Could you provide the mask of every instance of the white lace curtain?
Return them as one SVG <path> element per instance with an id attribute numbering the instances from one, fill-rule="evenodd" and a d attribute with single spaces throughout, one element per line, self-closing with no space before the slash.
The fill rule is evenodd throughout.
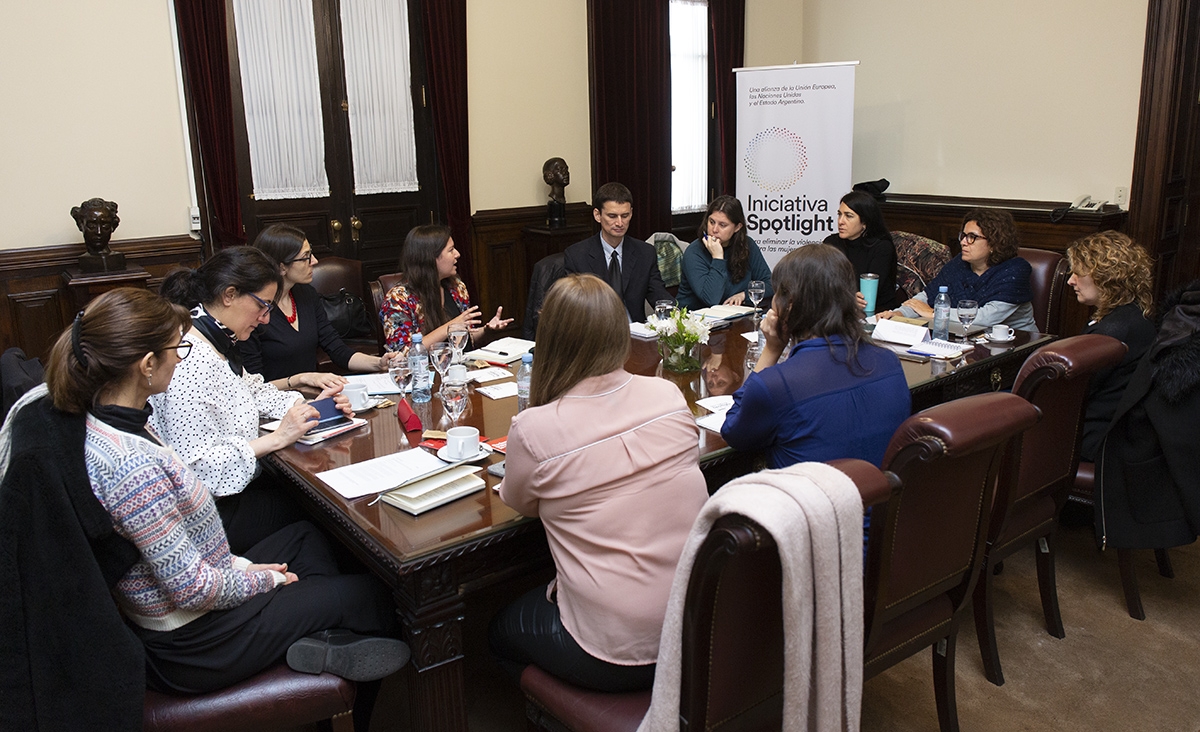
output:
<path id="1" fill-rule="evenodd" d="M 672 213 L 704 211 L 708 202 L 709 103 L 708 94 L 708 17 L 706 0 L 670 0 L 669 10 L 670 24 L 672 116 Z"/>
<path id="2" fill-rule="evenodd" d="M 409 32 L 406 2 L 394 0 L 341 0 L 342 35 L 355 189 L 357 195 L 418 190 L 415 138 L 409 57 Z"/>
<path id="3" fill-rule="evenodd" d="M 330 192 L 326 173 L 324 134 L 317 68 L 312 0 L 233 0 L 243 98 L 249 142 L 254 194 L 257 200 L 326 197 Z"/>

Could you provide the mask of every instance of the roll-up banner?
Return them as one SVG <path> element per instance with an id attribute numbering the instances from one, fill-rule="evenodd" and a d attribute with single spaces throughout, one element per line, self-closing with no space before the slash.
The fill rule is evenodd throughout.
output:
<path id="1" fill-rule="evenodd" d="M 737 193 L 745 212 L 748 235 L 755 240 L 771 268 L 788 252 L 803 245 L 819 242 L 837 232 L 836 217 L 839 199 L 851 189 L 855 62 L 743 68 L 737 69 Z"/>

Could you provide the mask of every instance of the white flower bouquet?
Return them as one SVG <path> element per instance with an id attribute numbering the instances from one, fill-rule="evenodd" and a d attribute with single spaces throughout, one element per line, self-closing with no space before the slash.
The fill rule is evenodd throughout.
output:
<path id="1" fill-rule="evenodd" d="M 674 308 L 667 319 L 650 322 L 650 326 L 656 333 L 665 369 L 678 372 L 698 371 L 701 367 L 697 345 L 708 343 L 710 329 L 704 318 L 688 312 L 687 308 Z"/>

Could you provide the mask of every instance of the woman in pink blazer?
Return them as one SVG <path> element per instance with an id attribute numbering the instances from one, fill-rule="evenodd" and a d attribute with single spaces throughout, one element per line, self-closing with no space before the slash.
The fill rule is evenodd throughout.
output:
<path id="1" fill-rule="evenodd" d="M 529 408 L 514 417 L 508 438 L 506 476 L 500 487 L 501 500 L 524 515 L 541 517 L 558 573 L 553 583 L 524 595 L 493 618 L 490 636 L 493 652 L 512 667 L 533 663 L 570 683 L 602 691 L 624 691 L 651 688 L 669 591 L 682 547 L 708 493 L 698 465 L 698 428 L 680 391 L 671 382 L 624 371 L 630 340 L 624 306 L 609 285 L 593 275 L 577 274 L 558 280 L 548 294 L 540 317 Z"/>

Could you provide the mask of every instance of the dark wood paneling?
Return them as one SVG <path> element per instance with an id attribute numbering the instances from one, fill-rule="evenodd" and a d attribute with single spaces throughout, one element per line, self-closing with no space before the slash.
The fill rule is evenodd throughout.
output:
<path id="1" fill-rule="evenodd" d="M 471 253 L 479 292 L 473 293 L 485 318 L 490 318 L 498 306 L 504 306 L 504 316 L 514 318 L 513 328 L 519 331 L 522 324 L 529 284 L 536 257 L 526 253 L 521 230 L 528 226 L 544 225 L 546 221 L 546 206 L 527 207 L 478 211 L 472 216 L 471 237 Z M 573 203 L 566 206 L 567 224 L 585 226 L 594 221 L 589 203 Z"/>
<path id="2" fill-rule="evenodd" d="M 74 314 L 71 296 L 63 276 L 63 271 L 77 266 L 77 260 L 86 250 L 82 243 L 65 245 L 0 251 L 0 330 L 0 351 L 15 346 L 21 347 L 28 355 L 45 359 L 49 348 Z M 142 266 L 150 275 L 147 286 L 155 290 L 169 271 L 176 266 L 198 266 L 202 260 L 202 243 L 187 236 L 112 241 L 113 249 L 126 255 L 127 263 Z"/>
<path id="3" fill-rule="evenodd" d="M 1050 220 L 1053 210 L 1068 207 L 1069 202 L 1056 202 L 899 194 L 889 194 L 881 207 L 889 229 L 919 234 L 946 244 L 958 253 L 957 236 L 961 229 L 962 218 L 970 209 L 978 207 L 1001 208 L 1009 211 L 1016 221 L 1021 246 L 1065 252 L 1070 243 L 1089 233 L 1111 229 L 1122 231 L 1129 214 L 1114 206 L 1106 206 L 1102 212 L 1070 211 L 1057 222 Z"/>

